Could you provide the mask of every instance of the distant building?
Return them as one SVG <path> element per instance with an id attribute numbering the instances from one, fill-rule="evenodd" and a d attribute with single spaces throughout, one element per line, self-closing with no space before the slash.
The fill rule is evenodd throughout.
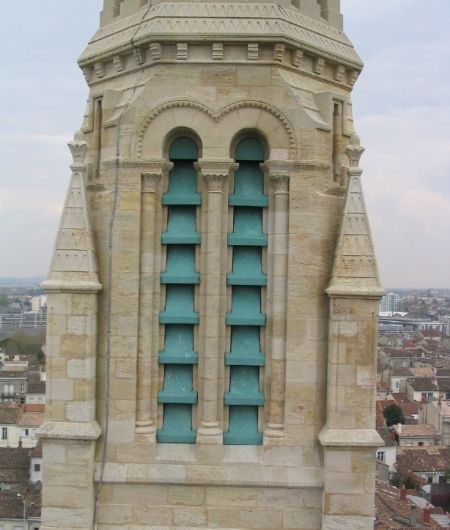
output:
<path id="1" fill-rule="evenodd" d="M 392 292 L 389 292 L 381 298 L 380 305 L 380 312 L 388 312 L 392 314 L 396 312 L 397 310 L 398 303 L 401 297 L 397 294 Z"/>

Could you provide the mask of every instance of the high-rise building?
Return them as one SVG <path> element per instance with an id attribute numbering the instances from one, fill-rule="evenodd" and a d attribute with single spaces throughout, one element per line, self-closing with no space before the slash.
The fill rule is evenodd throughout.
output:
<path id="1" fill-rule="evenodd" d="M 397 293 L 389 292 L 382 297 L 380 303 L 380 312 L 386 312 L 395 313 L 397 310 L 398 303 L 400 299 L 400 297 Z"/>
<path id="2" fill-rule="evenodd" d="M 46 422 L 42 428 L 44 467 L 42 529 L 160 530 L 221 529 L 369 530 L 373 528 L 374 455 L 381 442 L 374 428 L 377 314 L 381 290 L 361 187 L 359 160 L 363 151 L 353 126 L 350 93 L 363 65 L 343 32 L 339 0 L 247 1 L 105 0 L 100 26 L 79 61 L 91 91 L 82 126 L 69 145 L 73 156 L 72 173 L 49 276 L 44 285 L 48 298 L 47 360 L 48 370 Z"/>

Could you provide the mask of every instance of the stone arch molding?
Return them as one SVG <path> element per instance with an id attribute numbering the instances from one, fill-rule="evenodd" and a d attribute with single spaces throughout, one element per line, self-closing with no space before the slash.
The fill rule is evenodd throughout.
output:
<path id="1" fill-rule="evenodd" d="M 136 130 L 134 138 L 134 154 L 137 159 L 161 157 L 164 140 L 171 131 L 178 128 L 191 129 L 197 133 L 201 140 L 205 151 L 209 151 L 219 158 L 227 158 L 232 140 L 242 130 L 251 129 L 259 132 L 264 135 L 268 143 L 270 150 L 278 153 L 285 152 L 290 160 L 295 160 L 297 145 L 294 129 L 286 115 L 275 107 L 265 102 L 257 100 L 241 100 L 226 106 L 217 112 L 202 103 L 192 99 L 174 99 L 161 104 L 149 112 L 140 123 Z"/>

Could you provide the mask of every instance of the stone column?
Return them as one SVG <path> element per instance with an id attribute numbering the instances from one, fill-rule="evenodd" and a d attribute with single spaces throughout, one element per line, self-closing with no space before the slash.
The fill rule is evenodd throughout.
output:
<path id="1" fill-rule="evenodd" d="M 384 292 L 380 286 L 374 251 L 362 193 L 360 178 L 363 171 L 358 167 L 360 157 L 364 149 L 360 146 L 358 137 L 353 135 L 347 150 L 350 162 L 348 189 L 330 284 L 326 292 L 330 298 L 328 349 L 327 401 L 326 424 L 318 437 L 324 449 L 324 485 L 322 530 L 346 530 L 350 528 L 369 530 L 373 528 L 375 462 L 375 448 L 384 445 L 375 428 L 376 343 L 379 300 Z"/>
<path id="2" fill-rule="evenodd" d="M 207 196 L 206 215 L 205 253 L 205 271 L 204 275 L 206 303 L 204 318 L 204 331 L 203 354 L 201 361 L 199 384 L 201 388 L 200 396 L 201 400 L 201 421 L 196 438 L 198 443 L 206 443 L 221 444 L 223 440 L 223 432 L 218 411 L 222 404 L 218 391 L 219 370 L 224 361 L 224 354 L 221 337 L 221 328 L 224 324 L 224 316 L 221 312 L 222 274 L 222 264 L 225 258 L 222 241 L 223 229 L 223 191 L 230 171 L 236 166 L 232 160 L 199 160 L 198 167 L 206 184 Z"/>
<path id="3" fill-rule="evenodd" d="M 264 433 L 264 443 L 269 443 L 273 439 L 283 438 L 284 433 L 285 380 L 286 376 L 286 331 L 287 309 L 287 273 L 288 251 L 289 211 L 289 194 L 290 162 L 268 161 L 263 165 L 271 184 L 273 197 L 272 204 L 273 223 L 272 228 L 272 276 L 270 280 L 272 285 L 272 301 L 271 358 L 270 362 L 271 370 L 269 405 L 269 418 Z"/>
<path id="4" fill-rule="evenodd" d="M 158 333 L 157 312 L 159 307 L 155 297 L 155 283 L 159 281 L 159 269 L 156 264 L 157 248 L 160 244 L 160 231 L 156 229 L 159 194 L 159 183 L 162 176 L 166 178 L 172 164 L 163 160 L 148 163 L 141 177 L 141 220 L 140 243 L 140 272 L 138 346 L 137 369 L 136 433 L 148 435 L 153 443 L 155 442 L 156 424 L 156 405 L 152 390 L 152 371 L 157 369 L 157 351 L 154 351 L 154 345 L 158 343 L 154 338 L 155 333 Z"/>

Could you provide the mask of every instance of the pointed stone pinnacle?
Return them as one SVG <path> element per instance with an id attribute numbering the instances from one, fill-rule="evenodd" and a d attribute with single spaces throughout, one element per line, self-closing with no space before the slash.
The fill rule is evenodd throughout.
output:
<path id="1" fill-rule="evenodd" d="M 98 278 L 94 244 L 88 214 L 87 202 L 83 172 L 81 167 L 83 163 L 87 148 L 86 142 L 69 142 L 74 161 L 72 174 L 62 214 L 48 280 L 41 284 L 46 291 L 69 289 L 75 291 L 99 291 L 101 287 Z M 79 173 L 74 168 L 80 169 Z"/>
<path id="2" fill-rule="evenodd" d="M 385 293 L 380 284 L 374 249 L 363 196 L 360 178 L 362 172 L 358 167 L 360 156 L 364 150 L 359 143 L 359 139 L 355 134 L 347 150 L 350 159 L 349 180 L 340 233 L 336 249 L 333 270 L 330 284 L 326 292 L 332 296 L 346 295 L 355 296 L 369 296 L 380 297 Z"/>

